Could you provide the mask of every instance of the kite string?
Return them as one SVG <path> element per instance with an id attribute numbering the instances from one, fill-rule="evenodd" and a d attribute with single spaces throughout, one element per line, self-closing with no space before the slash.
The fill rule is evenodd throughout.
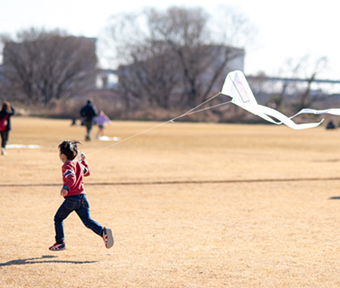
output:
<path id="1" fill-rule="evenodd" d="M 232 102 L 231 100 L 226 102 L 225 102 L 211 106 L 210 106 L 206 108 L 201 109 L 196 111 L 191 112 L 185 115 L 190 115 L 201 112 L 211 109 L 225 105 L 230 103 Z"/>
<path id="2" fill-rule="evenodd" d="M 184 113 L 169 120 L 156 125 L 150 128 L 135 134 L 117 142 L 97 150 L 91 153 L 87 154 L 87 156 L 92 155 L 99 152 L 109 148 L 125 142 L 131 139 L 141 135 L 148 132 L 152 130 L 160 127 L 168 123 L 171 123 L 178 119 L 183 117 L 189 115 L 200 112 L 217 107 L 223 105 L 230 103 L 231 101 L 226 102 L 215 105 L 214 106 L 203 109 L 196 111 L 194 111 L 208 102 L 221 95 L 221 93 L 217 93 L 200 104 Z"/>

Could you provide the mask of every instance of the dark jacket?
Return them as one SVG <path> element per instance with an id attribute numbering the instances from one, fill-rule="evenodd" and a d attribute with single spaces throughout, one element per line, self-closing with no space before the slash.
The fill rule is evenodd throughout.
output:
<path id="1" fill-rule="evenodd" d="M 2 109 L 0 112 L 0 120 L 4 118 L 7 114 L 8 115 L 7 124 L 6 130 L 4 131 L 10 131 L 11 129 L 11 116 L 15 114 L 15 109 L 11 106 L 12 111 L 10 111 L 6 109 Z"/>
<path id="2" fill-rule="evenodd" d="M 81 118 L 82 116 L 84 120 L 85 121 L 91 121 L 97 116 L 98 112 L 96 108 L 92 103 L 89 103 L 83 107 L 80 111 Z"/>

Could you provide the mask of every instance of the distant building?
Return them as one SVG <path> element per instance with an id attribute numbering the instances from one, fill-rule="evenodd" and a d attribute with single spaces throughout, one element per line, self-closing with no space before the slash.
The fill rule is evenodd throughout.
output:
<path id="1" fill-rule="evenodd" d="M 206 65 L 199 74 L 200 74 L 199 80 L 202 85 L 206 84 L 204 83 L 210 84 L 212 78 L 215 73 L 221 68 L 221 64 L 226 63 L 216 81 L 214 86 L 212 90 L 220 91 L 225 78 L 228 73 L 232 71 L 237 70 L 244 71 L 245 50 L 241 48 L 237 48 L 229 46 L 217 45 L 203 45 L 201 53 L 200 52 L 201 57 L 206 57 L 206 59 L 203 59 L 202 64 L 205 60 Z M 122 78 L 129 74 L 133 75 L 135 71 L 142 71 L 138 68 L 136 69 L 136 63 L 132 63 L 129 65 L 125 65 L 119 66 L 116 72 L 118 77 L 118 85 L 120 84 Z M 143 62 L 152 66 L 158 61 L 158 58 L 149 58 Z M 184 88 L 179 86 L 172 90 L 176 93 L 179 93 Z M 178 73 L 178 77 L 183 77 L 183 75 L 179 74 Z M 178 72 L 180 73 L 182 69 L 178 69 Z M 139 75 L 143 78 L 142 74 Z"/>
<path id="2" fill-rule="evenodd" d="M 99 69 L 98 73 L 97 86 L 98 89 L 112 89 L 116 88 L 118 81 L 117 71 L 112 69 Z"/>

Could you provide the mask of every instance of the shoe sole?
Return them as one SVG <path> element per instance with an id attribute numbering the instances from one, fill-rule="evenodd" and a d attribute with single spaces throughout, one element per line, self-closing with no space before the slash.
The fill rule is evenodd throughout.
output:
<path id="1" fill-rule="evenodd" d="M 66 248 L 66 246 L 62 247 L 64 248 L 54 249 L 49 249 L 49 250 L 54 252 L 61 251 L 65 250 Z"/>
<path id="2" fill-rule="evenodd" d="M 111 248 L 114 244 L 114 238 L 113 240 L 112 230 L 110 228 L 106 228 L 107 239 L 106 246 L 107 249 Z"/>

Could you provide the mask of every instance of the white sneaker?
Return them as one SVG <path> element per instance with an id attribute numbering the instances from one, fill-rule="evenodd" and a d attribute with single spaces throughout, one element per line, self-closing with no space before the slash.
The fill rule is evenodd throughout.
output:
<path id="1" fill-rule="evenodd" d="M 104 226 L 103 233 L 102 238 L 103 238 L 106 248 L 108 248 L 108 249 L 112 247 L 114 243 L 114 241 L 111 229 L 109 228 L 105 228 Z"/>
<path id="2" fill-rule="evenodd" d="M 1 148 L 1 153 L 2 155 L 6 155 L 6 153 L 5 148 Z"/>

